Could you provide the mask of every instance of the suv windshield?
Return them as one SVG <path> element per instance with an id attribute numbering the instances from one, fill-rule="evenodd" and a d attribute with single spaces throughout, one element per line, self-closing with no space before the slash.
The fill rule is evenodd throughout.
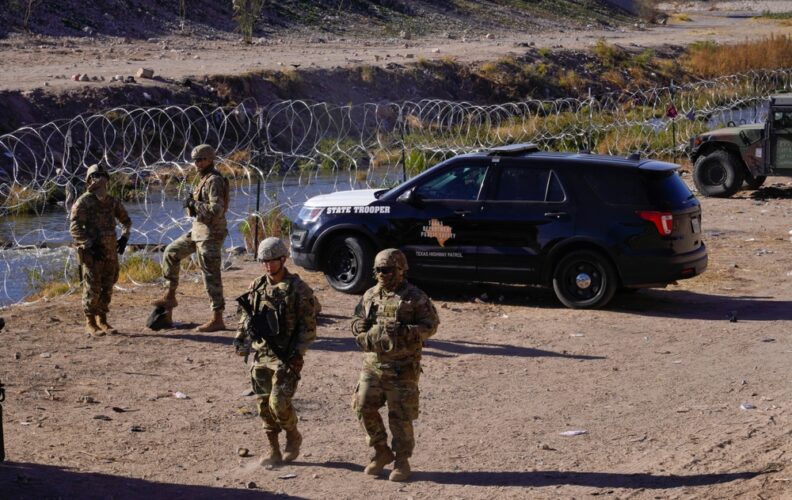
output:
<path id="1" fill-rule="evenodd" d="M 601 171 L 584 175 L 585 180 L 599 198 L 606 203 L 616 205 L 651 206 L 662 208 L 678 207 L 694 197 L 692 193 L 674 170 L 664 171 L 632 171 L 620 170 Z"/>

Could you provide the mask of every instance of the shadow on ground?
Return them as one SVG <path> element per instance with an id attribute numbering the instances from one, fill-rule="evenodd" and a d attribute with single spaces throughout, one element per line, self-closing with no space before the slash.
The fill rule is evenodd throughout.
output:
<path id="1" fill-rule="evenodd" d="M 685 475 L 656 475 L 645 473 L 627 474 L 600 472 L 573 472 L 551 471 L 517 472 L 431 472 L 415 471 L 412 477 L 414 481 L 423 481 L 446 484 L 481 486 L 510 486 L 539 487 L 561 485 L 585 486 L 599 488 L 656 489 L 666 489 L 684 487 L 704 486 L 754 478 L 761 474 L 757 472 L 746 472 L 715 474 Z"/>
<path id="2" fill-rule="evenodd" d="M 578 355 L 566 352 L 562 353 L 507 344 L 441 340 L 432 338 L 427 341 L 423 352 L 423 356 L 448 357 L 453 357 L 457 355 L 472 354 L 517 357 L 558 357 L 582 360 L 599 360 L 607 358 L 600 356 Z M 360 349 L 352 338 L 351 335 L 345 338 L 319 337 L 311 346 L 311 350 L 320 350 L 332 352 L 360 352 Z"/>
<path id="3" fill-rule="evenodd" d="M 771 296 L 735 296 L 708 294 L 685 290 L 659 289 L 646 289 L 631 293 L 617 293 L 605 309 L 622 313 L 654 317 L 666 317 L 729 321 L 733 316 L 740 320 L 767 321 L 792 320 L 792 300 L 777 300 Z M 462 285 L 453 292 L 445 291 L 435 286 L 426 286 L 425 290 L 433 300 L 454 303 L 468 303 L 472 301 L 495 305 L 526 306 L 547 309 L 566 310 L 565 306 L 558 302 L 551 290 L 537 287 L 496 285 Z"/>
<path id="4" fill-rule="evenodd" d="M 258 488 L 253 489 L 162 483 L 142 479 L 117 476 L 102 473 L 80 472 L 63 467 L 28 463 L 0 462 L 0 497 L 10 499 L 73 498 L 102 498 L 125 499 L 157 498 L 222 499 L 249 499 L 265 497 L 266 492 Z M 279 498 L 288 496 L 280 494 Z"/>

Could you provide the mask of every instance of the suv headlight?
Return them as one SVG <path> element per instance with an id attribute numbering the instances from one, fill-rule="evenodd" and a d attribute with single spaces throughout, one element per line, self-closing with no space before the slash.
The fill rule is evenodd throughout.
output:
<path id="1" fill-rule="evenodd" d="M 304 222 L 315 222 L 319 217 L 323 211 L 323 207 L 311 207 L 303 206 L 300 211 L 298 215 L 298 219 Z"/>

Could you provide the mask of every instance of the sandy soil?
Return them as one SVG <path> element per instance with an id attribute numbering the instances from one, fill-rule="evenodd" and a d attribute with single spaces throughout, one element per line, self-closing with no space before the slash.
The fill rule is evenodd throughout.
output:
<path id="1" fill-rule="evenodd" d="M 319 274 L 300 272 L 314 287 L 324 306 L 317 340 L 308 354 L 296 402 L 305 439 L 300 462 L 266 471 L 257 464 L 266 443 L 248 389 L 247 369 L 230 346 L 233 331 L 203 335 L 190 329 L 208 317 L 207 300 L 197 282 L 182 285 L 176 316 L 178 329 L 154 333 L 143 328 L 150 301 L 161 289 L 151 286 L 117 291 L 110 316 L 122 334 L 93 340 L 82 334 L 78 296 L 8 309 L 4 314 L 7 324 L 0 343 L 0 379 L 8 386 L 4 414 L 7 463 L 0 465 L 3 498 L 83 497 L 106 498 L 234 498 L 267 492 L 307 498 L 564 498 L 606 495 L 625 498 L 790 498 L 792 459 L 791 375 L 792 261 L 790 254 L 792 183 L 783 178 L 769 178 L 770 188 L 726 200 L 703 199 L 705 239 L 710 251 L 710 267 L 704 275 L 669 287 L 618 296 L 605 311 L 573 311 L 560 306 L 549 291 L 538 289 L 473 288 L 454 293 L 430 288 L 443 324 L 425 349 L 413 482 L 400 485 L 362 474 L 369 452 L 349 404 L 362 358 L 349 335 L 350 316 L 357 298 L 332 291 Z M 239 259 L 224 275 L 229 299 L 239 294 L 261 269 L 255 263 Z M 565 438 L 562 431 L 585 430 L 586 434 Z M 251 457 L 238 457 L 239 447 L 249 448 Z"/>
<path id="2" fill-rule="evenodd" d="M 1 44 L 3 56 L 0 66 L 0 90 L 31 90 L 47 86 L 50 90 L 77 88 L 86 85 L 107 85 L 112 75 L 132 75 L 141 67 L 151 68 L 159 78 L 175 80 L 188 76 L 201 76 L 209 74 L 235 74 L 251 71 L 317 67 L 322 68 L 412 62 L 420 58 L 430 59 L 452 57 L 464 62 L 473 62 L 493 60 L 511 53 L 520 54 L 529 46 L 572 49 L 586 49 L 601 39 L 613 44 L 653 47 L 670 44 L 682 45 L 701 40 L 710 40 L 720 43 L 738 42 L 770 35 L 792 35 L 792 27 L 773 20 L 759 20 L 751 17 L 766 11 L 779 12 L 792 11 L 792 2 L 785 0 L 758 2 L 682 2 L 666 5 L 669 12 L 687 12 L 690 21 L 671 20 L 664 26 L 638 24 L 619 29 L 605 30 L 591 28 L 578 31 L 566 29 L 535 32 L 494 32 L 487 34 L 448 33 L 452 38 L 435 36 L 408 40 L 393 38 L 356 39 L 327 36 L 289 36 L 271 39 L 257 39 L 253 46 L 245 46 L 227 36 L 185 36 L 173 35 L 144 41 L 126 40 L 112 37 L 92 38 L 63 38 L 11 36 Z M 86 74 L 92 77 L 105 77 L 105 82 L 82 83 L 69 80 L 73 74 Z M 144 79 L 143 84 L 158 84 Z"/>

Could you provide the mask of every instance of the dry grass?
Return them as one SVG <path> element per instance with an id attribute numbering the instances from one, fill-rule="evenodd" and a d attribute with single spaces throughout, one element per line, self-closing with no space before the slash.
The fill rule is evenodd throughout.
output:
<path id="1" fill-rule="evenodd" d="M 124 260 L 120 265 L 119 282 L 126 283 L 150 283 L 159 279 L 162 275 L 161 267 L 154 259 L 139 253 L 134 253 Z"/>
<path id="2" fill-rule="evenodd" d="M 698 43 L 691 46 L 683 60 L 683 65 L 686 70 L 698 77 L 708 78 L 739 73 L 751 70 L 792 67 L 792 37 L 771 35 L 763 40 L 756 42 L 748 42 L 732 45 L 718 45 L 710 42 Z"/>

